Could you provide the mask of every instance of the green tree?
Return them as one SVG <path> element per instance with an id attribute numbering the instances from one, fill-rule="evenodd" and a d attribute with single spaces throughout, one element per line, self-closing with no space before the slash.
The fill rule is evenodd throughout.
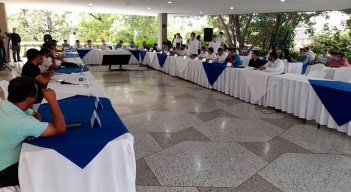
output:
<path id="1" fill-rule="evenodd" d="M 22 9 L 19 13 L 15 14 L 9 16 L 8 20 L 10 26 L 15 26 L 19 34 L 21 33 L 22 41 L 43 41 L 43 36 L 46 34 L 51 34 L 53 38 L 60 41 L 66 38 L 69 34 L 73 27 L 68 23 L 67 18 L 70 13 L 68 12 L 61 13 L 56 13 L 52 11 L 40 10 L 32 10 Z"/>

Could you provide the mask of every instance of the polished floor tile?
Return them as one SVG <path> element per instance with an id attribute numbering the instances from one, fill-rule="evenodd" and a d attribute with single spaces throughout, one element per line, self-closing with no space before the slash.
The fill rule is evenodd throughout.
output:
<path id="1" fill-rule="evenodd" d="M 283 132 L 283 129 L 277 127 L 259 119 L 253 120 L 254 119 L 232 118 L 221 117 L 196 126 L 194 127 L 200 132 L 209 138 L 213 141 L 224 141 L 247 142 L 264 142 L 268 141 L 279 134 Z"/>
<path id="2" fill-rule="evenodd" d="M 326 128 L 322 128 L 318 129 L 316 125 L 296 125 L 281 135 L 281 137 L 304 148 L 309 150 L 315 153 L 328 153 L 347 154 L 351 154 L 351 137 L 344 134 L 331 129 Z"/>
<path id="3" fill-rule="evenodd" d="M 160 184 L 153 173 L 148 165 L 145 161 L 144 159 L 140 159 L 136 161 L 136 185 L 149 186 L 160 186 Z"/>
<path id="4" fill-rule="evenodd" d="M 289 154 L 284 154 L 267 166 L 261 171 L 258 174 L 265 179 L 284 192 L 348 192 L 351 188 L 351 159 L 340 155 L 332 154 L 301 154 L 291 153 Z"/>
<path id="5" fill-rule="evenodd" d="M 132 133 L 137 132 L 176 132 L 199 124 L 203 122 L 195 116 L 189 113 L 168 111 L 164 112 L 152 111 L 153 112 L 148 112 L 140 114 L 135 115 L 131 115 L 127 117 L 122 119 L 125 124 Z"/>
<path id="6" fill-rule="evenodd" d="M 188 112 L 209 112 L 215 110 L 221 109 L 225 107 L 227 107 L 228 106 L 224 104 L 218 101 L 217 101 L 210 99 L 182 99 L 180 100 L 174 100 L 173 102 L 165 104 L 162 104 L 163 106 L 169 110 L 175 111 Z"/>
<path id="7" fill-rule="evenodd" d="M 233 98 L 229 98 L 225 99 L 214 99 L 225 104 L 229 106 L 231 106 L 239 103 L 243 103 L 243 102 L 237 99 Z"/>
<path id="8" fill-rule="evenodd" d="M 150 167 L 155 174 L 161 185 L 178 186 L 199 186 L 222 187 L 236 187 L 244 182 L 267 164 L 268 163 L 236 143 L 228 142 L 209 142 L 193 141 L 195 142 L 186 141 L 145 158 Z"/>
<path id="9" fill-rule="evenodd" d="M 198 187 L 199 192 L 281 192 L 281 191 L 271 184 L 258 175 L 257 174 L 253 176 L 244 183 L 238 187 L 236 188 L 222 188 L 204 187 Z"/>
<path id="10" fill-rule="evenodd" d="M 281 155 L 285 153 L 312 153 L 312 152 L 286 140 L 278 136 L 267 142 L 253 142 L 239 143 L 243 146 L 264 159 L 269 162 L 271 162 L 278 158 Z"/>
<path id="11" fill-rule="evenodd" d="M 154 153 L 162 150 L 162 149 L 155 139 L 148 133 L 134 133 L 133 135 L 135 138 L 134 148 L 135 148 L 136 159 L 139 159 L 147 156 Z"/>
<path id="12" fill-rule="evenodd" d="M 147 186 L 137 186 L 136 189 L 137 192 L 200 192 L 194 187 L 167 187 L 159 186 L 161 187 Z"/>
<path id="13" fill-rule="evenodd" d="M 190 112 L 193 114 L 203 121 L 205 122 L 221 117 L 226 117 L 231 118 L 238 117 L 222 109 L 218 109 L 210 112 Z"/>
<path id="14" fill-rule="evenodd" d="M 286 130 L 291 128 L 291 127 L 295 125 L 299 125 L 304 124 L 303 120 L 295 116 L 288 114 L 283 118 L 281 119 L 262 118 L 260 119 L 263 120 L 274 125 Z M 311 124 L 310 120 L 305 123 Z"/>
<path id="15" fill-rule="evenodd" d="M 191 127 L 174 133 L 169 132 L 169 133 L 156 132 L 152 132 L 150 133 L 152 136 L 159 144 L 164 149 L 172 146 L 185 141 L 210 141 L 208 138 L 195 129 Z"/>
<path id="16" fill-rule="evenodd" d="M 263 109 L 254 105 L 247 103 L 238 103 L 238 104 L 226 107 L 226 108 L 223 109 L 239 117 L 250 119 L 264 118 L 273 119 L 283 119 L 286 115 L 286 113 L 278 112 L 274 111 L 276 110 L 267 109 Z"/>

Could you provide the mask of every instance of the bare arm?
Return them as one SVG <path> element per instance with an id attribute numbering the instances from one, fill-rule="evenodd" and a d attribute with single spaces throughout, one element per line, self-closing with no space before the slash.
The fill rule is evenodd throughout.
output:
<path id="1" fill-rule="evenodd" d="M 50 123 L 46 129 L 42 134 L 41 136 L 49 136 L 56 135 L 62 133 L 66 131 L 66 126 L 65 122 L 64 117 L 60 108 L 57 100 L 56 99 L 56 95 L 53 89 L 44 89 L 43 91 L 43 95 L 44 97 L 48 102 L 51 108 L 53 119 L 53 123 Z"/>

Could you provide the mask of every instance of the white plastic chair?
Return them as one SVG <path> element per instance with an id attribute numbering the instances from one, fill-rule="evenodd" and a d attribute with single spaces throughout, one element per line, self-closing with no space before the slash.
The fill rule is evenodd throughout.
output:
<path id="1" fill-rule="evenodd" d="M 5 80 L 1 80 L 3 81 L 0 81 L 0 87 L 2 88 L 4 95 L 5 99 L 7 99 L 8 95 L 8 88 L 9 82 Z"/>
<path id="2" fill-rule="evenodd" d="M 315 78 L 319 78 L 323 79 L 326 75 L 326 72 L 324 70 L 325 67 L 324 64 L 316 64 L 311 66 L 307 75 L 309 77 Z"/>
<path id="3" fill-rule="evenodd" d="M 334 79 L 333 80 L 341 81 L 346 82 L 351 82 L 351 67 L 342 67 L 340 68 L 336 68 L 335 71 Z"/>

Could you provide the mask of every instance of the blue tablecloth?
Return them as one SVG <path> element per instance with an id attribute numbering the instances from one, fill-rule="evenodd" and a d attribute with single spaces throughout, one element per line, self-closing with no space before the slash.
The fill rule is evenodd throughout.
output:
<path id="1" fill-rule="evenodd" d="M 74 73 L 80 73 L 82 68 L 80 67 L 67 67 L 65 68 L 58 68 L 54 70 L 57 73 L 69 74 Z M 84 72 L 89 71 L 88 67 L 84 66 L 83 65 L 83 70 Z"/>
<path id="2" fill-rule="evenodd" d="M 163 54 L 157 53 L 157 57 L 161 68 L 163 68 L 163 67 L 168 56 L 165 54 Z"/>
<path id="3" fill-rule="evenodd" d="M 226 68 L 226 64 L 222 63 L 213 63 L 203 62 L 203 67 L 207 76 L 209 84 L 212 86 L 216 82 L 218 78 L 222 73 L 225 69 Z"/>
<path id="4" fill-rule="evenodd" d="M 138 61 L 139 59 L 140 51 L 138 50 L 129 50 L 131 54 L 135 56 Z"/>
<path id="5" fill-rule="evenodd" d="M 147 52 L 145 51 L 140 51 L 141 61 L 142 63 L 144 60 L 145 56 Z"/>
<path id="6" fill-rule="evenodd" d="M 53 149 L 70 160 L 82 169 L 103 149 L 108 142 L 128 132 L 127 129 L 114 110 L 109 99 L 105 98 L 100 98 L 104 108 L 96 110 L 101 120 L 102 128 L 95 127 L 91 130 L 90 121 L 95 105 L 95 97 L 82 96 L 79 95 L 64 99 L 58 101 L 65 118 L 66 123 L 82 123 L 82 127 L 68 129 L 66 133 L 50 137 L 40 138 L 25 142 L 37 146 Z M 48 104 L 42 104 L 39 108 L 39 112 L 42 116 L 43 121 L 48 122 L 52 122 L 51 110 Z"/>
<path id="7" fill-rule="evenodd" d="M 341 126 L 351 121 L 351 83 L 336 81 L 313 80 L 309 80 L 310 83 L 323 104 L 327 110 L 339 126 Z"/>
<path id="8" fill-rule="evenodd" d="M 79 55 L 80 58 L 83 59 L 85 55 L 89 53 L 92 49 L 77 49 L 77 51 Z"/>
<path id="9" fill-rule="evenodd" d="M 64 58 L 73 58 L 80 57 L 78 53 L 73 53 L 67 52 L 65 53 L 64 54 Z"/>

